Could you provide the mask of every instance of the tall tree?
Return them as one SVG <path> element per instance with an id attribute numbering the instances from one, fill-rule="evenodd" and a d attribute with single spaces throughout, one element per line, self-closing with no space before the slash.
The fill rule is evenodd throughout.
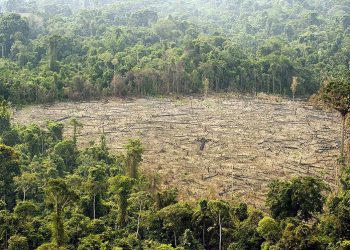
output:
<path id="1" fill-rule="evenodd" d="M 0 195 L 1 199 L 6 203 L 6 207 L 10 209 L 14 207 L 15 203 L 15 192 L 14 177 L 20 175 L 20 169 L 19 167 L 20 163 L 18 155 L 15 152 L 13 148 L 0 144 Z"/>
<path id="2" fill-rule="evenodd" d="M 342 118 L 342 126 L 341 149 L 341 157 L 343 160 L 344 156 L 345 132 L 345 124 L 346 118 L 350 110 L 350 80 L 338 78 L 339 79 L 332 79 L 329 81 L 325 82 L 320 91 L 321 97 L 325 103 L 331 107 L 339 112 Z"/>
<path id="3" fill-rule="evenodd" d="M 60 39 L 58 35 L 53 35 L 49 37 L 48 42 L 48 65 L 50 70 L 53 71 L 57 71 L 57 63 L 56 65 L 57 59 L 57 48 L 60 41 Z"/>
<path id="4" fill-rule="evenodd" d="M 123 229 L 126 225 L 127 216 L 128 200 L 132 191 L 135 181 L 135 180 L 129 177 L 125 176 L 117 176 L 109 179 L 109 190 L 111 194 L 113 194 L 116 199 L 118 206 L 118 219 L 117 224 Z"/>
<path id="5" fill-rule="evenodd" d="M 191 208 L 188 204 L 182 203 L 176 203 L 178 204 L 171 205 L 166 207 L 162 209 L 157 213 L 159 217 L 163 220 L 163 224 L 166 229 L 170 230 L 170 231 L 173 235 L 174 242 L 174 246 L 177 247 L 179 234 L 180 235 L 182 235 L 188 227 L 192 217 L 193 212 Z"/>
<path id="6" fill-rule="evenodd" d="M 5 132 L 9 130 L 10 130 L 11 126 L 10 119 L 10 114 L 9 109 L 7 103 L 3 101 L 4 102 L 0 102 L 0 136 Z"/>
<path id="7" fill-rule="evenodd" d="M 208 201 L 207 200 L 203 200 L 201 201 L 200 201 L 198 206 L 195 210 L 193 216 L 192 222 L 195 227 L 195 233 L 196 231 L 199 237 L 200 235 L 201 241 L 203 246 L 206 246 L 206 236 L 208 227 L 210 227 L 213 223 L 208 205 Z"/>
<path id="8" fill-rule="evenodd" d="M 3 57 L 8 57 L 10 52 L 10 50 L 13 44 L 16 40 L 24 40 L 28 39 L 30 30 L 28 24 L 22 19 L 20 15 L 12 13 L 8 14 L 5 14 L 0 16 L 0 39 L 2 47 L 2 53 L 1 53 Z"/>
<path id="9" fill-rule="evenodd" d="M 22 191 L 23 195 L 23 201 L 26 201 L 26 199 L 28 191 L 37 185 L 39 181 L 37 173 L 23 172 L 21 175 L 14 177 L 15 185 L 16 183 L 17 189 L 15 190 L 19 190 Z"/>
<path id="10" fill-rule="evenodd" d="M 53 205 L 52 224 L 53 232 L 52 237 L 53 235 L 53 241 L 58 248 L 65 244 L 65 235 L 63 223 L 63 214 L 66 208 L 72 205 L 78 198 L 76 194 L 71 190 L 69 188 L 63 179 L 50 179 L 45 190 L 46 194 L 46 199 L 47 203 Z"/>
<path id="11" fill-rule="evenodd" d="M 271 212 L 272 216 L 275 218 L 281 219 L 289 217 L 298 217 L 301 219 L 306 220 L 310 219 L 315 215 L 323 211 L 323 208 L 325 200 L 325 192 L 328 188 L 323 181 L 312 177 L 299 177 L 293 179 L 290 181 L 273 181 L 269 186 L 269 190 L 266 203 Z"/>
<path id="12" fill-rule="evenodd" d="M 84 126 L 83 125 L 83 124 L 76 119 L 77 118 L 72 118 L 70 121 L 70 123 L 73 127 L 73 142 L 76 147 L 77 143 L 77 139 L 78 129 Z"/>
<path id="13" fill-rule="evenodd" d="M 138 168 L 140 164 L 142 161 L 142 157 L 143 149 L 141 143 L 139 139 L 130 139 L 128 143 L 125 147 L 126 151 L 125 162 L 126 169 L 129 176 L 134 179 L 138 179 Z"/>
<path id="14" fill-rule="evenodd" d="M 93 218 L 95 221 L 96 217 L 96 207 L 97 199 L 98 195 L 102 193 L 102 191 L 106 188 L 106 184 L 105 180 L 106 178 L 105 169 L 101 166 L 97 166 L 95 167 L 91 167 L 89 170 L 88 178 L 85 184 L 86 189 L 90 192 L 89 193 L 92 197 L 92 202 Z"/>

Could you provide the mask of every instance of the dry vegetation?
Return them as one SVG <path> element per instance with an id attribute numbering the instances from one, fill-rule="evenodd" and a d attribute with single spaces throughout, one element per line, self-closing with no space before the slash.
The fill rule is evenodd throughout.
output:
<path id="1" fill-rule="evenodd" d="M 113 150 L 121 149 L 129 137 L 140 137 L 145 148 L 144 159 L 142 168 L 146 174 L 158 173 L 162 178 L 162 183 L 167 186 L 178 187 L 182 198 L 191 199 L 206 197 L 238 198 L 257 205 L 261 204 L 269 182 L 274 179 L 285 179 L 293 176 L 306 175 L 321 176 L 334 188 L 337 172 L 336 161 L 340 144 L 340 127 L 338 117 L 334 114 L 317 109 L 305 102 L 296 102 L 263 96 L 257 98 L 229 96 L 204 98 L 164 99 L 159 98 L 128 100 L 112 100 L 108 102 L 61 103 L 50 106 L 32 106 L 14 112 L 14 122 L 29 123 L 33 122 L 43 124 L 46 119 L 58 120 L 67 124 L 66 135 L 72 134 L 68 121 L 73 117 L 78 118 L 84 125 L 80 132 L 80 142 L 86 144 L 94 139 L 96 142 L 104 129 L 109 147 Z M 200 151 L 201 141 L 206 141 L 203 151 Z"/>

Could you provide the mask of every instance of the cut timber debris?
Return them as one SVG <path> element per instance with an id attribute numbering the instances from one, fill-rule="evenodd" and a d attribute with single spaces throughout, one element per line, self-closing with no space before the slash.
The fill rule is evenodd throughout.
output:
<path id="1" fill-rule="evenodd" d="M 337 165 L 336 160 L 339 152 L 341 129 L 337 114 L 315 109 L 306 102 L 284 100 L 280 98 L 277 104 L 275 99 L 265 95 L 259 98 L 228 96 L 224 98 L 219 96 L 204 98 L 162 99 L 155 98 L 126 100 L 111 99 L 107 102 L 60 103 L 49 106 L 32 106 L 17 110 L 14 115 L 14 121 L 24 124 L 35 123 L 45 126 L 46 119 L 59 120 L 66 124 L 65 136 L 69 137 L 72 133 L 72 127 L 67 124 L 73 116 L 85 125 L 81 130 L 78 142 L 83 146 L 88 146 L 91 140 L 99 141 L 103 125 L 110 150 L 116 153 L 121 150 L 129 138 L 139 137 L 145 149 L 142 169 L 147 172 L 154 172 L 162 176 L 163 186 L 176 187 L 180 190 L 181 199 L 197 199 L 215 195 L 219 198 L 242 198 L 256 204 L 262 204 L 270 182 L 276 179 L 285 180 L 295 176 L 320 176 L 334 188 Z M 294 108 L 298 108 L 295 116 Z"/>

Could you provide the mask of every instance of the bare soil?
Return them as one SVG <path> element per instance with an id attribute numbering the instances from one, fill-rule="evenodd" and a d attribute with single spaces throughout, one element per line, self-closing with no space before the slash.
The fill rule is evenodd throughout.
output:
<path id="1" fill-rule="evenodd" d="M 75 117 L 85 125 L 80 132 L 79 142 L 84 145 L 93 140 L 98 141 L 103 130 L 105 131 L 108 145 L 113 153 L 120 151 L 129 138 L 140 138 L 145 148 L 144 159 L 142 169 L 145 174 L 156 173 L 161 176 L 163 186 L 179 188 L 182 199 L 216 198 L 233 199 L 245 201 L 257 206 L 263 203 L 268 185 L 272 180 L 308 175 L 321 177 L 334 188 L 337 180 L 337 159 L 339 152 L 341 131 L 339 118 L 336 113 L 331 113 L 315 108 L 306 102 L 299 101 L 294 103 L 289 100 L 264 96 L 256 97 L 217 96 L 205 98 L 192 98 L 170 99 L 157 98 L 126 100 L 119 99 L 106 101 L 73 103 L 60 103 L 49 106 L 31 106 L 14 112 L 14 121 L 26 124 L 30 123 L 45 124 L 46 119 L 57 120 L 66 123 L 66 136 L 71 136 L 73 128 L 69 126 L 69 119 Z M 202 141 L 206 141 L 203 151 L 199 149 Z"/>

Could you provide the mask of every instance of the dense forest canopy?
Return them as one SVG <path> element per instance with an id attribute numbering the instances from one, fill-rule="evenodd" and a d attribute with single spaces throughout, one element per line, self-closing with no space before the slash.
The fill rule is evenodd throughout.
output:
<path id="1" fill-rule="evenodd" d="M 288 0 L 231 1 L 227 0 L 157 1 L 138 0 L 134 1 L 49 1 L 1 0 L 0 7 L 2 13 L 0 17 L 0 94 L 2 98 L 15 103 L 47 102 L 67 99 L 78 100 L 108 96 L 145 95 L 177 93 L 182 94 L 201 93 L 207 88 L 211 91 L 265 92 L 291 95 L 291 86 L 293 77 L 297 77 L 299 85 L 296 95 L 308 95 L 317 91 L 324 79 L 349 69 L 350 50 L 349 15 L 350 1 L 296 1 Z"/>
<path id="2" fill-rule="evenodd" d="M 350 167 L 346 165 L 345 149 L 346 119 L 350 111 L 350 82 L 345 76 L 349 74 L 350 46 L 350 0 L 175 0 L 0 0 L 0 248 L 14 250 L 63 250 L 67 249 L 90 250 L 225 250 L 302 250 L 306 249 L 347 250 L 350 246 Z M 341 154 L 335 167 L 335 185 L 331 186 L 310 173 L 284 181 L 276 180 L 270 183 L 262 211 L 238 200 L 217 200 L 212 197 L 193 202 L 179 201 L 178 189 L 165 189 L 158 174 L 141 172 L 140 168 L 145 152 L 140 139 L 130 139 L 121 152 L 110 152 L 103 127 L 99 142 L 92 141 L 83 149 L 79 143 L 79 129 L 85 125 L 75 118 L 70 120 L 70 133 L 64 133 L 66 128 L 60 121 L 46 121 L 45 126 L 15 124 L 11 122 L 10 104 L 27 104 L 71 100 L 87 100 L 92 98 L 176 94 L 195 94 L 232 91 L 246 93 L 262 92 L 281 95 L 302 96 L 313 94 L 321 88 L 319 98 L 343 117 Z M 322 138 L 326 148 L 330 142 Z M 205 142 L 199 150 L 204 151 Z"/>

